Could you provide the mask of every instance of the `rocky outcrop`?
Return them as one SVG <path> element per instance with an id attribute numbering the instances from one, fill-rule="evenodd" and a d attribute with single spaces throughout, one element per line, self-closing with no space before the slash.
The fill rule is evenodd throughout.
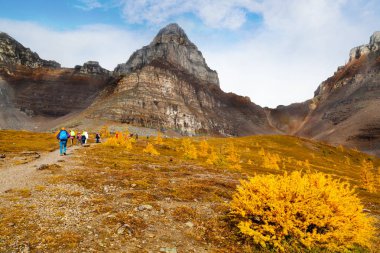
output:
<path id="1" fill-rule="evenodd" d="M 350 62 L 354 60 L 355 59 L 359 59 L 361 56 L 370 54 L 371 53 L 378 51 L 380 48 L 380 31 L 376 31 L 370 38 L 370 40 L 369 44 L 359 46 L 354 48 L 350 50 L 349 59 Z"/>
<path id="2" fill-rule="evenodd" d="M 75 70 L 80 73 L 84 74 L 97 75 L 109 76 L 113 73 L 101 67 L 97 61 L 89 61 L 85 63 L 81 66 L 79 65 L 75 66 Z"/>
<path id="3" fill-rule="evenodd" d="M 52 61 L 47 61 L 40 58 L 38 54 L 25 47 L 8 35 L 4 33 L 0 33 L 0 98 L 2 101 L 0 103 L 0 128 L 18 128 L 31 129 L 36 118 L 47 117 L 51 119 L 63 116 L 86 109 L 94 100 L 97 95 L 113 80 L 110 72 L 100 67 L 97 62 L 86 62 L 79 70 L 68 68 L 61 68 L 59 63 Z"/>
<path id="4" fill-rule="evenodd" d="M 200 81 L 219 86 L 219 80 L 216 71 L 212 70 L 208 67 L 202 54 L 192 42 L 188 38 L 183 29 L 176 24 L 170 24 L 161 30 L 150 44 L 135 52 L 132 55 L 126 63 L 120 64 L 115 68 L 114 73 L 117 75 L 123 75 L 128 74 L 145 66 L 154 61 L 162 61 L 167 62 L 174 66 L 191 75 L 197 77 Z"/>
<path id="5" fill-rule="evenodd" d="M 18 42 L 11 37 L 5 33 L 0 32 L 0 64 L 3 68 L 7 67 L 11 67 L 17 65 L 22 65 L 31 68 L 37 68 L 41 67 L 52 68 L 60 68 L 60 64 L 54 61 L 47 61 L 40 58 L 37 53 L 33 52 L 28 48 L 26 48 Z"/>

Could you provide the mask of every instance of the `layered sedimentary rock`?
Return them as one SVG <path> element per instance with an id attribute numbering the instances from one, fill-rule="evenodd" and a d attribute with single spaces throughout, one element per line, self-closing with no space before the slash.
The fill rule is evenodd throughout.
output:
<path id="1" fill-rule="evenodd" d="M 61 68 L 59 63 L 52 61 L 47 61 L 40 58 L 38 54 L 23 46 L 5 33 L 0 33 L 0 71 L 1 85 L 0 89 L 1 97 L 4 98 L 0 104 L 0 128 L 21 128 L 32 129 L 35 116 L 55 118 L 86 109 L 94 100 L 98 94 L 112 79 L 110 72 L 103 69 L 95 62 L 90 62 L 86 63 L 79 69 Z"/>
<path id="2" fill-rule="evenodd" d="M 104 118 L 142 126 L 168 129 L 175 129 L 185 134 L 206 133 L 214 133 L 230 135 L 257 134 L 269 133 L 273 131 L 268 124 L 264 110 L 260 107 L 250 102 L 249 98 L 225 93 L 216 85 L 200 81 L 193 76 L 167 63 L 153 61 L 148 65 L 127 75 L 119 80 L 116 87 L 110 95 L 100 99 L 90 107 L 88 116 L 96 118 Z"/>
<path id="3" fill-rule="evenodd" d="M 295 134 L 329 142 L 336 144 L 343 144 L 352 147 L 356 147 L 369 152 L 380 154 L 380 114 L 378 108 L 380 108 L 380 32 L 375 32 L 370 39 L 370 43 L 351 49 L 349 56 L 349 62 L 344 66 L 339 67 L 332 77 L 329 78 L 321 84 L 315 92 L 314 98 L 301 104 L 284 107 L 271 110 L 270 114 L 273 122 L 281 122 L 276 125 L 287 133 Z M 295 112 L 295 117 L 289 117 L 294 124 L 290 127 L 288 123 L 281 121 L 281 118 L 286 118 L 286 115 L 293 114 Z"/>
<path id="4" fill-rule="evenodd" d="M 240 96 L 230 93 L 225 93 L 220 89 L 217 73 L 209 68 L 197 47 L 189 40 L 183 30 L 176 24 L 171 24 L 161 30 L 150 44 L 135 52 L 125 64 L 118 65 L 114 71 L 114 75 L 118 76 L 119 80 L 114 89 L 98 99 L 87 111 L 86 117 L 97 118 L 102 118 L 149 127 L 175 129 L 180 132 L 189 134 L 202 133 L 215 133 L 227 135 L 237 135 L 267 133 L 274 133 L 273 128 L 269 126 L 265 112 L 262 108 L 252 103 L 249 98 Z"/>

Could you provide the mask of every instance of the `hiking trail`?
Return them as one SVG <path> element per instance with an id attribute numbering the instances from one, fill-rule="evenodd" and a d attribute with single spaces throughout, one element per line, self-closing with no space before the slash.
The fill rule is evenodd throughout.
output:
<path id="1" fill-rule="evenodd" d="M 38 168 L 42 165 L 46 164 L 47 165 L 55 164 L 63 162 L 63 166 L 67 166 L 65 162 L 70 161 L 75 151 L 81 147 L 80 145 L 70 146 L 68 144 L 67 151 L 67 156 L 60 156 L 59 149 L 46 153 L 39 153 L 40 157 L 33 161 L 18 165 L 7 165 L 2 169 L 0 169 L 0 193 L 3 193 L 9 190 L 13 189 L 30 187 L 37 184 L 41 182 L 42 176 Z"/>

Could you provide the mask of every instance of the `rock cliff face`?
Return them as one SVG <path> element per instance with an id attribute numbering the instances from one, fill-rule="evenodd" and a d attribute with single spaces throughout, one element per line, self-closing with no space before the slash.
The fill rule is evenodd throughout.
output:
<path id="1" fill-rule="evenodd" d="M 47 61 L 40 58 L 38 54 L 23 46 L 5 33 L 0 33 L 0 77 L 1 81 L 0 90 L 0 96 L 2 100 L 0 103 L 0 128 L 18 128 L 33 129 L 36 118 L 47 117 L 51 120 L 68 114 L 86 109 L 94 100 L 97 95 L 112 79 L 110 72 L 100 67 L 98 63 L 94 62 L 87 62 L 79 69 L 61 68 L 59 63 L 52 61 Z"/>
<path id="2" fill-rule="evenodd" d="M 269 126 L 265 112 L 262 108 L 254 104 L 246 97 L 242 97 L 231 93 L 227 94 L 220 89 L 217 74 L 208 67 L 201 53 L 177 24 L 171 24 L 161 30 L 150 44 L 135 52 L 126 63 L 117 66 L 113 73 L 119 78 L 114 89 L 98 99 L 86 112 L 86 117 L 107 119 L 149 127 L 175 129 L 180 132 L 188 134 L 203 133 L 214 133 L 226 135 L 235 135 L 273 133 L 273 128 Z"/>
<path id="3" fill-rule="evenodd" d="M 7 67 L 11 67 L 17 65 L 22 65 L 26 67 L 35 68 L 43 67 L 50 68 L 60 68 L 60 64 L 54 61 L 47 61 L 40 58 L 37 53 L 33 52 L 28 48 L 26 48 L 18 42 L 11 37 L 5 33 L 0 32 L 0 66 L 4 68 Z"/>
<path id="4" fill-rule="evenodd" d="M 257 134 L 270 133 L 274 131 L 268 124 L 264 110 L 260 107 L 250 102 L 249 98 L 224 93 L 217 85 L 203 82 L 188 73 L 162 61 L 155 61 L 121 78 L 118 82 L 112 93 L 97 100 L 86 112 L 88 117 L 97 118 L 103 118 L 148 127 L 171 129 L 175 129 L 180 132 L 188 134 L 203 133 L 208 133 L 232 135 Z"/>
<path id="5" fill-rule="evenodd" d="M 150 44 L 135 52 L 132 55 L 126 63 L 118 65 L 114 71 L 118 75 L 127 74 L 139 69 L 157 60 L 167 62 L 174 66 L 196 77 L 201 81 L 219 86 L 219 80 L 216 71 L 212 70 L 208 67 L 202 54 L 192 42 L 188 38 L 183 29 L 176 24 L 170 24 L 161 30 Z"/>
<path id="6" fill-rule="evenodd" d="M 357 147 L 365 151 L 374 153 L 380 156 L 380 114 L 378 110 L 380 103 L 380 32 L 375 32 L 370 39 L 370 43 L 351 49 L 349 56 L 349 62 L 344 66 L 339 67 L 332 77 L 329 78 L 321 84 L 315 92 L 314 98 L 301 104 L 270 110 L 271 122 L 278 122 L 277 126 L 286 133 L 299 135 L 336 144 L 342 144 L 353 147 Z M 288 115 L 294 115 L 293 112 L 296 112 L 294 116 L 289 117 L 293 124 L 289 124 L 283 120 Z"/>

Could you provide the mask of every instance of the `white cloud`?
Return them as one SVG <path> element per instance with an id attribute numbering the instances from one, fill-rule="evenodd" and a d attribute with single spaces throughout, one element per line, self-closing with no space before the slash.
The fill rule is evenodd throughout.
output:
<path id="1" fill-rule="evenodd" d="M 175 20 L 179 18 L 184 14 L 192 14 L 198 17 L 206 25 L 213 28 L 218 28 L 237 29 L 246 22 L 246 15 L 249 11 L 253 11 L 258 5 L 253 0 L 174 0 L 163 0 L 159 1 L 153 0 L 121 0 L 124 17 L 128 22 L 137 23 L 151 23 L 161 25 L 174 19 Z"/>
<path id="2" fill-rule="evenodd" d="M 137 33 L 105 25 L 95 25 L 83 26 L 72 30 L 62 31 L 52 30 L 38 24 L 29 22 L 22 22 L 0 19 L 0 30 L 7 33 L 25 46 L 38 53 L 41 58 L 49 60 L 55 60 L 62 64 L 62 66 L 69 67 L 73 67 L 76 65 L 80 65 L 89 60 L 99 61 L 102 66 L 110 70 L 114 69 L 118 63 L 126 62 L 132 53 L 143 45 L 149 43 L 151 38 L 143 33 Z"/>
<path id="3" fill-rule="evenodd" d="M 348 59 L 349 49 L 362 44 L 368 43 L 370 35 L 375 31 L 380 29 L 380 10 L 378 1 L 336 1 L 320 0 L 298 1 L 294 0 L 274 1 L 264 1 L 258 8 L 263 18 L 263 25 L 251 36 L 247 37 L 237 45 L 227 45 L 223 51 L 213 49 L 213 42 L 199 39 L 200 48 L 203 48 L 205 57 L 210 67 L 217 70 L 221 81 L 221 86 L 224 90 L 250 96 L 252 101 L 263 106 L 275 107 L 280 104 L 289 104 L 295 102 L 300 102 L 313 97 L 313 92 L 321 82 L 331 76 L 338 66 L 343 65 Z"/>

